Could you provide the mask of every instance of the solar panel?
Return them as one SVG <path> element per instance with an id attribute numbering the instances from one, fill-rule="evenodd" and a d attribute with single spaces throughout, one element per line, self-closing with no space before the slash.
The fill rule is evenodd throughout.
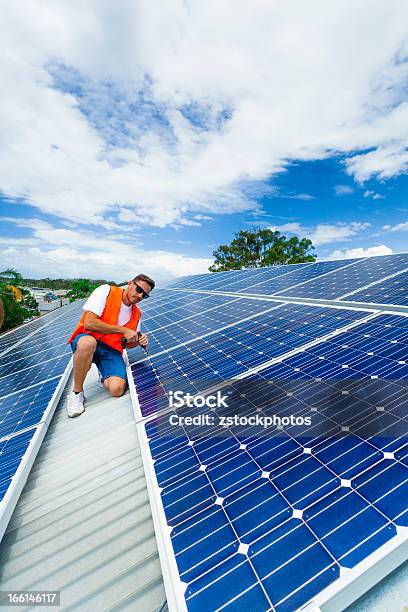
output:
<path id="1" fill-rule="evenodd" d="M 172 292 L 170 295 L 168 290 L 158 290 L 157 292 L 157 300 L 156 297 L 156 289 L 154 294 L 154 298 L 144 302 L 140 305 L 143 313 L 143 318 L 147 320 L 153 317 L 161 316 L 171 311 L 175 311 L 181 308 L 185 308 L 188 303 L 195 304 L 208 299 L 208 294 L 204 293 L 193 294 L 185 291 Z"/>
<path id="2" fill-rule="evenodd" d="M 275 266 L 259 269 L 245 270 L 231 274 L 227 277 L 211 279 L 210 287 L 208 287 L 209 283 L 208 274 L 206 280 L 201 283 L 204 290 L 207 287 L 214 291 L 253 292 L 248 290 L 266 280 L 276 279 L 279 280 L 287 275 L 292 275 L 297 270 L 304 272 L 312 264 L 294 264 L 290 265 Z"/>
<path id="3" fill-rule="evenodd" d="M 372 257 L 357 261 L 352 265 L 345 266 L 335 270 L 319 279 L 319 278 L 311 280 L 305 283 L 281 292 L 277 292 L 280 297 L 296 297 L 319 298 L 330 299 L 339 298 L 348 293 L 366 285 L 377 281 L 408 268 L 408 254 L 395 255 Z M 352 301 L 356 301 L 353 297 Z"/>
<path id="4" fill-rule="evenodd" d="M 147 321 L 149 329 L 153 329 L 185 318 L 191 315 L 200 313 L 212 308 L 229 303 L 233 298 L 220 295 L 213 295 L 198 293 L 189 293 L 183 294 L 181 298 L 178 293 L 174 293 L 166 292 L 166 301 L 158 308 L 147 313 L 143 312 L 143 322 L 145 327 Z"/>
<path id="5" fill-rule="evenodd" d="M 314 606 L 336 599 L 337 607 L 345 607 L 406 557 L 408 541 L 404 528 L 408 527 L 408 399 L 408 316 L 358 308 L 333 308 L 316 301 L 314 305 L 278 303 L 271 312 L 256 312 L 249 321 L 234 321 L 243 300 L 233 301 L 244 276 L 235 285 L 232 272 L 228 280 L 232 301 L 151 329 L 150 358 L 133 365 L 129 379 L 144 459 L 169 603 L 174 609 L 277 610 L 292 611 L 312 601 Z M 299 281 L 275 295 L 282 299 L 289 293 L 320 300 L 333 299 L 372 283 L 372 289 L 399 277 L 408 260 L 406 255 L 374 258 L 320 267 L 321 275 L 310 280 L 314 264 L 277 277 L 273 286 L 266 270 L 257 285 L 267 287 L 270 295 L 291 278 Z M 169 393 L 176 388 L 193 396 L 213 394 L 218 388 L 227 397 L 227 406 L 169 408 Z M 209 291 L 217 291 L 226 281 L 209 282 L 206 274 L 193 282 Z M 177 417 L 192 418 L 200 414 L 207 421 L 180 423 Z M 222 324 L 224 306 L 231 324 L 216 329 L 213 325 Z M 376 575 L 367 582 L 365 571 L 375 566 Z M 267 428 L 258 423 L 260 417 L 272 419 Z M 183 280 L 184 290 L 193 286 L 188 278 Z"/>
<path id="6" fill-rule="evenodd" d="M 408 253 L 373 257 L 359 259 L 339 260 L 279 266 L 213 274 L 205 274 L 194 277 L 187 277 L 182 280 L 183 290 L 220 291 L 265 296 L 318 299 L 346 299 L 350 301 L 400 305 L 405 304 L 406 296 L 407 276 L 401 273 L 408 270 Z M 357 292 L 368 285 L 367 293 L 362 291 L 359 295 L 363 299 L 357 299 Z M 175 283 L 166 291 L 171 292 L 172 287 L 176 288 L 179 284 Z"/>
<path id="7" fill-rule="evenodd" d="M 299 269 L 303 270 L 312 264 L 306 263 L 301 264 L 279 265 L 263 268 L 256 268 L 236 271 L 220 272 L 216 274 L 203 274 L 184 278 L 169 285 L 167 289 L 186 289 L 214 291 L 218 291 L 229 290 L 236 291 L 242 288 L 248 288 L 266 279 L 276 278 L 293 272 Z"/>
<path id="8" fill-rule="evenodd" d="M 278 278 L 272 277 L 264 280 L 251 286 L 247 291 L 252 294 L 267 295 L 285 293 L 286 296 L 290 293 L 283 291 L 290 287 L 299 287 L 300 294 L 304 295 L 300 287 L 304 287 L 303 283 L 309 283 L 334 271 L 351 266 L 359 260 L 337 260 L 335 261 L 328 261 L 315 263 L 311 265 L 297 267 L 293 273 L 284 275 Z M 288 268 L 292 268 L 292 266 L 285 266 Z"/>
<path id="9" fill-rule="evenodd" d="M 143 331 L 149 334 L 149 351 L 151 355 L 156 354 L 161 351 L 169 349 L 174 346 L 189 343 L 195 339 L 211 334 L 215 330 L 220 330 L 239 322 L 249 320 L 256 315 L 276 308 L 279 304 L 268 301 L 231 299 L 223 296 L 209 296 L 209 302 L 202 305 L 203 311 L 188 315 L 184 312 L 185 317 L 179 320 L 180 313 L 173 313 L 173 321 L 158 327 L 159 322 L 156 318 L 143 323 Z M 138 350 L 129 351 L 129 358 L 131 363 L 133 362 L 132 355 L 137 355 L 141 359 L 145 356 Z M 212 297 L 215 297 L 220 305 L 211 307 Z"/>
<path id="10" fill-rule="evenodd" d="M 196 393 L 208 385 L 208 379 L 215 383 L 240 374 L 280 356 L 288 351 L 321 337 L 334 332 L 340 328 L 367 317 L 367 313 L 351 310 L 298 305 L 278 305 L 278 307 L 265 314 L 257 316 L 241 324 L 235 324 L 221 331 L 215 330 L 207 334 L 205 338 L 187 343 L 151 356 L 149 361 L 145 360 L 132 366 L 132 373 L 140 401 L 143 415 L 155 412 L 168 404 L 167 390 L 177 383 L 178 387 Z"/>
<path id="11" fill-rule="evenodd" d="M 40 423 L 50 400 L 60 381 L 60 377 L 56 376 L 31 387 L 10 394 L 0 398 L 0 439 L 26 428 Z"/>
<path id="12" fill-rule="evenodd" d="M 63 314 L 59 308 L 51 312 L 25 324 L 17 328 L 4 333 L 0 335 L 0 356 L 7 350 L 15 346 L 16 343 L 20 341 L 25 340 L 35 334 L 40 330 L 53 323 L 61 317 L 66 317 L 77 309 L 77 304 L 70 304 L 63 307 Z"/>
<path id="13" fill-rule="evenodd" d="M 67 353 L 44 362 L 38 365 L 33 365 L 12 373 L 0 377 L 0 398 L 12 393 L 28 387 L 51 378 L 62 375 L 67 365 L 71 358 L 72 354 Z"/>
<path id="14" fill-rule="evenodd" d="M 16 472 L 22 460 L 26 453 L 28 447 L 35 434 L 36 429 L 32 429 L 17 436 L 6 439 L 0 440 L 0 452 L 1 456 L 0 471 L 0 520 L 4 510 L 1 506 L 1 503 L 6 494 L 9 489 Z"/>
<path id="15" fill-rule="evenodd" d="M 341 297 L 340 300 L 351 300 L 355 302 L 362 302 L 382 304 L 393 305 L 403 305 L 408 306 L 408 272 L 400 272 L 386 280 L 378 282 L 362 290 L 358 290 Z"/>
<path id="16" fill-rule="evenodd" d="M 32 365 L 38 364 L 66 353 L 70 354 L 71 350 L 68 344 L 65 341 L 59 344 L 46 347 L 43 346 L 37 347 L 42 350 L 35 350 L 34 355 L 30 345 L 21 344 L 14 350 L 12 356 L 9 353 L 0 358 L 0 376 L 21 370 Z"/>

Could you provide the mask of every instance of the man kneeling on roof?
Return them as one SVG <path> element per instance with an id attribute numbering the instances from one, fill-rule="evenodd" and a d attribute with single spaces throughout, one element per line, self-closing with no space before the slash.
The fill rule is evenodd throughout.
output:
<path id="1" fill-rule="evenodd" d="M 84 403 L 83 384 L 92 364 L 95 363 L 99 371 L 101 381 L 112 396 L 119 397 L 125 392 L 127 381 L 126 368 L 122 355 L 123 351 L 122 344 L 124 337 L 128 348 L 132 348 L 139 345 L 147 349 L 148 337 L 137 330 L 141 314 L 137 304 L 143 299 L 148 297 L 155 284 L 153 280 L 144 274 L 138 274 L 124 289 L 106 284 L 102 285 L 93 291 L 83 306 L 84 313 L 79 323 L 68 340 L 74 353 L 73 361 L 74 381 L 73 389 L 68 399 L 67 410 L 69 417 L 76 417 L 84 412 Z"/>

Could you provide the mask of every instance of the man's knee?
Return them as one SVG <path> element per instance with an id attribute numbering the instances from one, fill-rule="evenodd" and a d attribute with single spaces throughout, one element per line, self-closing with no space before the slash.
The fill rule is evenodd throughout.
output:
<path id="1" fill-rule="evenodd" d="M 105 385 L 108 390 L 113 397 L 120 397 L 124 392 L 126 388 L 126 382 L 122 379 L 118 377 L 111 377 L 105 380 Z"/>
<path id="2" fill-rule="evenodd" d="M 95 352 L 97 345 L 96 339 L 92 336 L 83 336 L 78 339 L 76 350 L 75 352 L 81 354 L 90 356 Z"/>

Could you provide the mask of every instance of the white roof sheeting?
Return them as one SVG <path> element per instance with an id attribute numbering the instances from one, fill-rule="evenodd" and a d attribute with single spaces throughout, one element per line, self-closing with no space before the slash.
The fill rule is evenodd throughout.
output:
<path id="1" fill-rule="evenodd" d="M 136 610 L 149 612 L 163 608 L 165 595 L 137 434 L 128 393 L 121 398 L 111 398 L 98 384 L 95 371 L 92 371 L 85 389 L 87 400 L 85 413 L 76 419 L 68 419 L 65 410 L 67 391 L 64 392 L 21 496 L 0 546 L 1 567 L 0 590 L 61 590 L 60 610 Z"/>

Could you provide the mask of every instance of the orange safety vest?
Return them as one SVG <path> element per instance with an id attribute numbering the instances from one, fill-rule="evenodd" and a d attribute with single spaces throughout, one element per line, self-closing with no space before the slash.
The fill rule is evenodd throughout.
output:
<path id="1" fill-rule="evenodd" d="M 114 334 L 98 333 L 86 329 L 85 324 L 86 310 L 82 316 L 76 328 L 68 340 L 71 344 L 75 337 L 82 333 L 86 333 L 103 342 L 112 348 L 122 353 L 123 351 L 121 341 L 124 336 L 120 333 Z M 109 324 L 116 325 L 117 323 L 122 301 L 123 290 L 119 287 L 115 286 L 111 286 L 110 291 L 107 297 L 105 307 L 100 318 L 104 322 Z M 139 308 L 133 304 L 131 319 L 126 323 L 125 327 L 136 330 L 141 314 Z"/>

